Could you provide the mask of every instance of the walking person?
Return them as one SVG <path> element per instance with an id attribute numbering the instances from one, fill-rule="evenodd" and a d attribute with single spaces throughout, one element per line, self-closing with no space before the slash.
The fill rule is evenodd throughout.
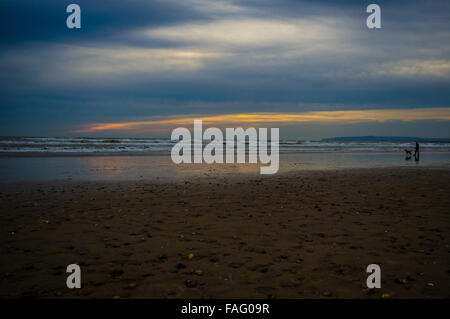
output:
<path id="1" fill-rule="evenodd" d="M 416 161 L 418 161 L 420 156 L 419 145 L 419 144 L 417 141 L 416 143 L 414 156 Z"/>

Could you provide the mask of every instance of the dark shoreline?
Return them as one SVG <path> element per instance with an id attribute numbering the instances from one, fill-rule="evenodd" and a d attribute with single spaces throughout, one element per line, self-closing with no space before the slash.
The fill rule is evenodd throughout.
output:
<path id="1" fill-rule="evenodd" d="M 118 152 L 4 152 L 0 151 L 0 158 L 17 157 L 74 157 L 107 156 L 163 156 L 170 157 L 170 152 L 154 151 L 146 151 L 134 152 L 130 151 Z M 385 154 L 390 155 L 397 154 L 401 158 L 405 157 L 403 152 L 393 152 L 371 151 L 350 151 L 346 152 L 340 151 L 290 151 L 279 151 L 280 155 L 297 155 L 304 154 L 302 155 L 315 154 L 326 154 L 371 155 Z M 421 154 L 448 154 L 448 152 L 440 151 L 421 151 Z"/>

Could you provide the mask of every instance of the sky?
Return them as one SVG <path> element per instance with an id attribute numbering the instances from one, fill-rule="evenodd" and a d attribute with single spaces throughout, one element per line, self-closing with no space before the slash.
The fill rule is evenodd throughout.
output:
<path id="1" fill-rule="evenodd" d="M 194 119 L 204 119 L 204 124 L 219 127 L 280 127 L 280 137 L 307 139 L 340 136 L 375 135 L 432 137 L 450 137 L 450 2 L 446 0 L 423 1 L 289 0 L 112 0 L 106 1 L 84 0 L 1 0 L 0 8 L 0 136 L 170 136 L 171 129 L 179 126 L 192 127 Z M 381 29 L 368 29 L 366 7 L 375 1 L 381 8 Z M 71 2 L 81 6 L 81 29 L 68 29 L 66 8 Z"/>

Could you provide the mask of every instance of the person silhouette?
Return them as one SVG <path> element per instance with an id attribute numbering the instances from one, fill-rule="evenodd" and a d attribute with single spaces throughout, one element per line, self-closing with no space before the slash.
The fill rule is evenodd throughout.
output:
<path id="1" fill-rule="evenodd" d="M 416 143 L 414 157 L 416 161 L 418 161 L 420 156 L 419 148 L 419 144 L 416 140 Z"/>

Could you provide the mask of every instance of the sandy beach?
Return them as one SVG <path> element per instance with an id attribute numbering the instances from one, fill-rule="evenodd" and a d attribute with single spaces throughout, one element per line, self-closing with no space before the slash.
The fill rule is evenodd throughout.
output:
<path id="1" fill-rule="evenodd" d="M 450 214 L 450 169 L 446 167 L 398 167 L 284 172 L 270 177 L 253 174 L 204 176 L 198 174 L 182 180 L 138 181 L 68 181 L 7 183 L 0 185 L 1 229 L 0 298 L 7 298 L 329 298 L 378 298 L 382 296 L 394 298 L 450 298 Z M 82 288 L 71 290 L 66 287 L 66 266 L 73 263 L 80 265 L 82 272 Z M 382 289 L 366 289 L 366 266 L 373 263 L 381 265 Z"/>
<path id="2" fill-rule="evenodd" d="M 293 0 L 274 1 L 209 0 L 82 1 L 1 1 L 0 65 L 0 301 L 5 300 L 15 317 L 22 308 L 37 314 L 76 315 L 94 314 L 79 303 L 97 303 L 102 317 L 106 308 L 120 316 L 111 304 L 123 304 L 125 317 L 135 312 L 157 317 L 197 318 L 253 317 L 297 317 L 309 312 L 301 304 L 309 304 L 314 315 L 323 310 L 366 316 L 376 310 L 378 318 L 396 314 L 379 306 L 393 304 L 390 299 L 414 299 L 399 302 L 399 317 L 420 307 L 432 314 L 450 295 L 450 0 L 365 2 L 361 1 Z M 90 299 L 107 299 L 109 304 L 94 302 Z M 141 313 L 134 304 L 146 307 Z"/>

